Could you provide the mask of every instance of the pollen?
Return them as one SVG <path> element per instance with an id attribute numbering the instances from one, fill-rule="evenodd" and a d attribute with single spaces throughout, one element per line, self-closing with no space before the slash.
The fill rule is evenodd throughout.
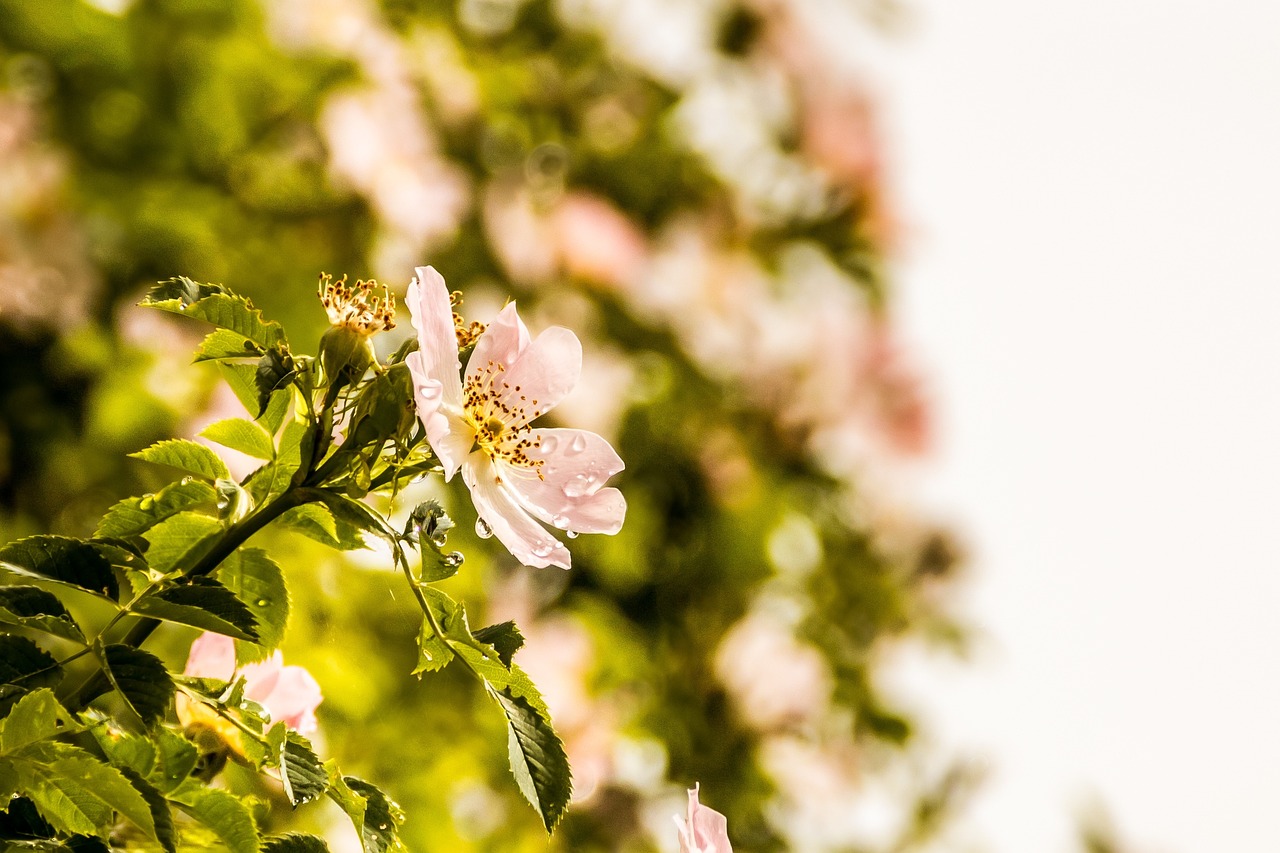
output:
<path id="1" fill-rule="evenodd" d="M 394 328 L 395 308 L 394 299 L 386 285 L 379 284 L 376 280 L 359 280 L 353 285 L 348 284 L 346 275 L 336 281 L 328 274 L 321 274 L 318 285 L 318 295 L 327 312 L 330 322 L 334 326 L 346 327 L 366 336 Z"/>
<path id="2" fill-rule="evenodd" d="M 486 325 L 475 321 L 467 324 L 458 311 L 453 311 L 452 316 L 459 349 L 461 350 L 473 346 L 486 329 Z M 456 308 L 462 304 L 462 292 L 453 290 L 449 295 L 451 307 Z"/>
<path id="3" fill-rule="evenodd" d="M 541 480 L 544 460 L 532 458 L 529 454 L 539 443 L 532 435 L 531 418 L 524 402 L 509 383 L 503 379 L 506 369 L 501 363 L 489 361 L 481 370 L 467 377 L 463 389 L 462 407 L 465 419 L 475 431 L 472 451 L 479 449 L 496 462 L 535 471 Z M 535 410 L 532 414 L 535 418 L 539 412 Z"/>

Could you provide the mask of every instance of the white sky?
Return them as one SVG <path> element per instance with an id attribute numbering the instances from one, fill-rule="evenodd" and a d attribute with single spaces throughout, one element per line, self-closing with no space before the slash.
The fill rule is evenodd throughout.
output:
<path id="1" fill-rule="evenodd" d="M 935 377 L 942 411 L 941 453 L 925 490 L 929 503 L 964 532 L 974 553 L 966 613 L 989 635 L 979 662 L 969 667 L 913 664 L 900 674 L 901 687 L 923 697 L 935 736 L 954 748 L 989 754 L 996 770 L 972 811 L 967 834 L 998 853 L 1073 851 L 1078 806 L 1096 792 L 1136 850 L 1205 853 L 1280 850 L 1280 485 L 1280 2 L 915 0 L 919 22 L 890 69 L 886 94 L 897 196 L 915 229 L 901 275 L 901 320 Z"/>

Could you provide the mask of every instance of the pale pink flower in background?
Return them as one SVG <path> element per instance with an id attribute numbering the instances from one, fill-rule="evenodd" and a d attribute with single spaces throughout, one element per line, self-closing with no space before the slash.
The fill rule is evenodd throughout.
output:
<path id="1" fill-rule="evenodd" d="M 674 818 L 679 829 L 680 853 L 733 853 L 727 832 L 727 821 L 725 816 L 715 810 L 705 806 L 699 802 L 699 785 L 695 784 L 695 788 L 688 791 L 689 800 L 687 818 L 683 821 L 678 817 Z"/>
<path id="2" fill-rule="evenodd" d="M 432 267 L 419 267 L 406 297 L 421 347 L 406 360 L 414 379 L 416 403 L 431 446 L 443 466 L 446 481 L 461 470 L 483 525 L 525 566 L 570 568 L 571 558 L 565 546 L 534 519 L 569 532 L 570 537 L 579 532 L 617 534 L 625 517 L 626 501 L 616 488 L 603 488 L 603 483 L 625 466 L 607 440 L 586 430 L 534 428 L 529 423 L 558 404 L 576 384 L 581 368 L 581 345 L 571 330 L 551 326 L 532 341 L 512 302 L 499 313 L 476 343 L 462 380 L 459 375 L 458 343 L 448 291 L 443 278 Z"/>
<path id="3" fill-rule="evenodd" d="M 822 655 L 816 648 L 797 639 L 793 630 L 766 606 L 758 605 L 727 632 L 716 654 L 715 665 L 717 674 L 731 696 L 738 711 L 749 724 L 761 731 L 779 730 L 813 721 L 827 712 L 833 687 L 830 669 Z"/>
<path id="4" fill-rule="evenodd" d="M 571 275 L 615 287 L 624 287 L 633 284 L 644 267 L 648 254 L 647 245 L 643 232 L 624 214 L 603 198 L 583 191 L 566 194 L 556 208 L 551 218 L 558 238 L 562 267 Z"/>
<path id="5" fill-rule="evenodd" d="M 320 686 L 303 667 L 283 665 L 281 652 L 277 651 L 263 662 L 236 667 L 234 640 L 228 637 L 212 633 L 206 633 L 193 642 L 184 672 L 187 676 L 231 681 L 237 677 L 245 678 L 245 696 L 263 707 L 275 722 L 281 721 L 301 734 L 308 735 L 318 730 L 315 710 L 322 700 Z M 179 718 L 196 716 L 191 707 L 179 703 Z"/>

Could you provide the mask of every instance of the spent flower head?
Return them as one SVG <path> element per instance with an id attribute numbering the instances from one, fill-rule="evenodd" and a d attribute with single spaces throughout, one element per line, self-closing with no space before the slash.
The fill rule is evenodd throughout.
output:
<path id="1" fill-rule="evenodd" d="M 333 326 L 349 328 L 365 336 L 394 328 L 395 308 L 394 299 L 386 285 L 381 285 L 375 280 L 357 280 L 353 286 L 349 284 L 345 275 L 336 281 L 327 273 L 321 274 L 318 284 L 318 294 Z"/>

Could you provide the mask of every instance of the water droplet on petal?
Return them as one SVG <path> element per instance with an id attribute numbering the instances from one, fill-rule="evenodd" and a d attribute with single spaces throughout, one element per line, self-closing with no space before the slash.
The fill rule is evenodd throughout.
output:
<path id="1" fill-rule="evenodd" d="M 555 435 L 545 434 L 540 439 L 541 442 L 540 446 L 545 454 L 550 454 L 554 452 L 558 446 L 558 439 Z"/>
<path id="2" fill-rule="evenodd" d="M 593 479 L 583 474 L 578 474 L 568 481 L 562 486 L 562 491 L 567 498 L 580 498 L 587 494 L 593 482 Z"/>
<path id="3" fill-rule="evenodd" d="M 563 515 L 554 515 L 551 520 L 553 525 L 558 528 L 563 530 L 569 528 L 569 519 Z"/>
<path id="4" fill-rule="evenodd" d="M 568 530 L 566 533 L 567 538 L 572 539 L 576 539 L 580 534 L 576 531 L 572 530 Z"/>
<path id="5" fill-rule="evenodd" d="M 533 556 L 542 559 L 548 557 L 554 551 L 554 546 L 544 543 L 532 549 Z"/>
<path id="6" fill-rule="evenodd" d="M 570 451 L 573 453 L 580 453 L 586 449 L 586 439 L 581 433 L 577 433 L 570 444 Z"/>
<path id="7" fill-rule="evenodd" d="M 482 539 L 488 539 L 493 535 L 493 531 L 489 524 L 482 518 L 477 518 L 475 526 L 475 534 Z"/>

